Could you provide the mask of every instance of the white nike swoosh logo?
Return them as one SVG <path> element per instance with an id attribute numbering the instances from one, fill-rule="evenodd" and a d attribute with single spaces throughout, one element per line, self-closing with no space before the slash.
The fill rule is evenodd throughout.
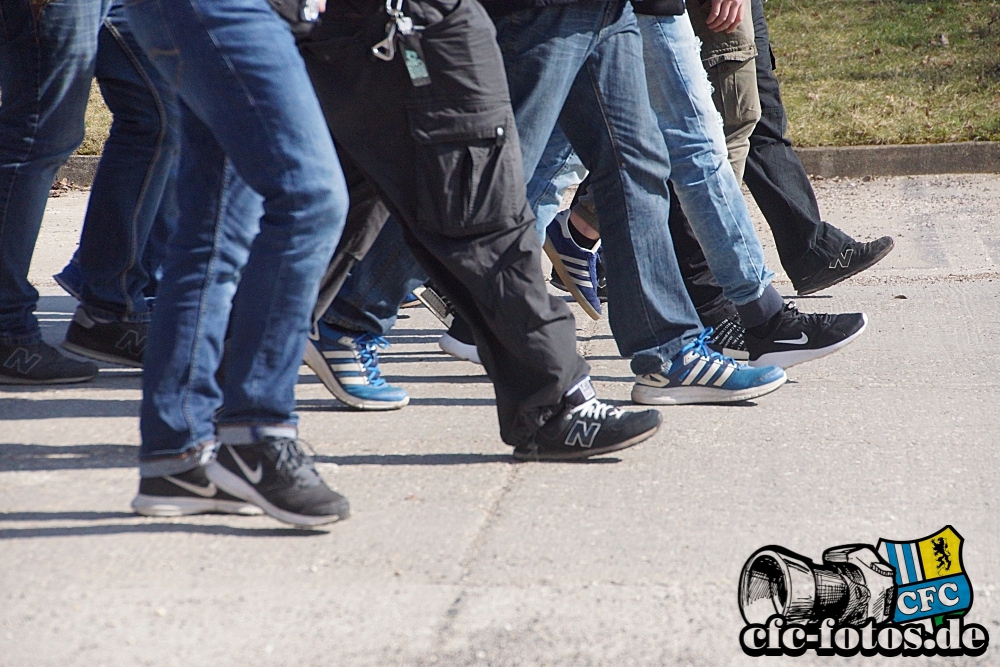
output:
<path id="1" fill-rule="evenodd" d="M 256 469 L 252 471 L 249 467 L 237 453 L 233 447 L 226 445 L 232 456 L 243 473 L 250 482 L 255 485 L 259 484 L 262 478 L 263 470 L 260 462 L 257 463 Z"/>
<path id="2" fill-rule="evenodd" d="M 217 492 L 217 488 L 215 484 L 211 482 L 206 486 L 201 486 L 184 481 L 168 475 L 163 478 L 179 487 L 196 495 L 206 498 L 211 498 L 215 496 Z"/>
<path id="3" fill-rule="evenodd" d="M 800 333 L 800 338 L 793 340 L 776 340 L 773 342 L 777 344 L 800 345 L 804 345 L 809 342 L 809 337 L 803 332 Z"/>

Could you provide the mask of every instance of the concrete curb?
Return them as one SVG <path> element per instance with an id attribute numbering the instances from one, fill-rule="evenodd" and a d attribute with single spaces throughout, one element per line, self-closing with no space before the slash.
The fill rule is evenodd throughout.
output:
<path id="1" fill-rule="evenodd" d="M 826 177 L 896 176 L 947 173 L 1000 173 L 1000 142 L 965 142 L 940 144 L 802 148 L 795 149 L 809 175 Z M 91 187 L 100 156 L 87 156 L 73 155 L 57 175 L 57 181 L 65 178 L 68 182 L 81 187 Z"/>

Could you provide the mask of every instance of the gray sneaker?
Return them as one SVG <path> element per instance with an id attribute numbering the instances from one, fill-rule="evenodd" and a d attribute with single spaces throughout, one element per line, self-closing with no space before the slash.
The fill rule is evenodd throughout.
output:
<path id="1" fill-rule="evenodd" d="M 41 385 L 85 382 L 94 378 L 98 372 L 98 367 L 93 363 L 74 360 L 63 355 L 55 348 L 42 341 L 25 345 L 10 345 L 0 342 L 0 384 Z"/>

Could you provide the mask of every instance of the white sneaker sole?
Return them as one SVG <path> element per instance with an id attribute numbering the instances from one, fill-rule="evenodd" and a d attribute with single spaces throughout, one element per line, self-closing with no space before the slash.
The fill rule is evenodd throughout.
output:
<path id="1" fill-rule="evenodd" d="M 299 527 L 310 527 L 332 523 L 349 517 L 338 515 L 301 515 L 278 507 L 272 504 L 252 486 L 217 462 L 213 461 L 206 467 L 205 471 L 208 478 L 229 494 L 243 499 L 255 505 L 272 517 L 282 522 Z"/>
<path id="2" fill-rule="evenodd" d="M 396 410 L 406 406 L 409 402 L 409 396 L 400 401 L 380 401 L 358 398 L 346 392 L 334 376 L 321 352 L 312 340 L 307 340 L 304 356 L 304 362 L 317 376 L 335 398 L 346 405 L 357 410 L 376 411 Z"/>
<path id="3" fill-rule="evenodd" d="M 633 402 L 644 405 L 676 405 L 725 403 L 746 401 L 766 395 L 775 391 L 787 381 L 787 375 L 783 375 L 779 378 L 767 384 L 752 387 L 742 390 L 729 390 L 700 386 L 686 386 L 666 388 L 661 388 L 637 383 L 633 386 L 631 397 Z"/>
<path id="4" fill-rule="evenodd" d="M 476 345 L 469 345 L 460 341 L 449 334 L 445 333 L 439 338 L 438 343 L 439 347 L 445 352 L 450 355 L 461 360 L 468 361 L 477 364 L 482 365 L 482 363 Z"/>
<path id="5" fill-rule="evenodd" d="M 170 517 L 209 513 L 223 513 L 250 516 L 263 514 L 262 510 L 254 505 L 247 502 L 199 498 L 177 497 L 161 497 L 138 494 L 131 504 L 132 510 L 141 515 L 159 517 Z"/>
<path id="6" fill-rule="evenodd" d="M 867 316 L 862 313 L 863 325 L 859 330 L 839 343 L 824 348 L 805 350 L 791 350 L 764 354 L 758 359 L 747 362 L 751 367 L 776 366 L 786 369 L 796 365 L 816 360 L 834 353 L 850 344 L 864 332 L 867 326 Z"/>

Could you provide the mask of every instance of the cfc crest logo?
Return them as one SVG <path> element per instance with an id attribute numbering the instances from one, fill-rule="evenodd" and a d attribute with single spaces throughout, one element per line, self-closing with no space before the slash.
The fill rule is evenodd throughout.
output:
<path id="1" fill-rule="evenodd" d="M 946 656 L 983 655 L 989 644 L 989 634 L 980 624 L 966 623 L 964 617 L 973 604 L 973 590 L 962 559 L 963 539 L 953 527 L 946 526 L 932 535 L 911 541 L 880 540 L 875 548 L 867 544 L 850 544 L 825 550 L 820 564 L 774 544 L 758 550 L 745 563 L 740 580 L 739 605 L 746 625 L 739 638 L 746 655 L 800 655 L 811 649 L 820 655 Z"/>

